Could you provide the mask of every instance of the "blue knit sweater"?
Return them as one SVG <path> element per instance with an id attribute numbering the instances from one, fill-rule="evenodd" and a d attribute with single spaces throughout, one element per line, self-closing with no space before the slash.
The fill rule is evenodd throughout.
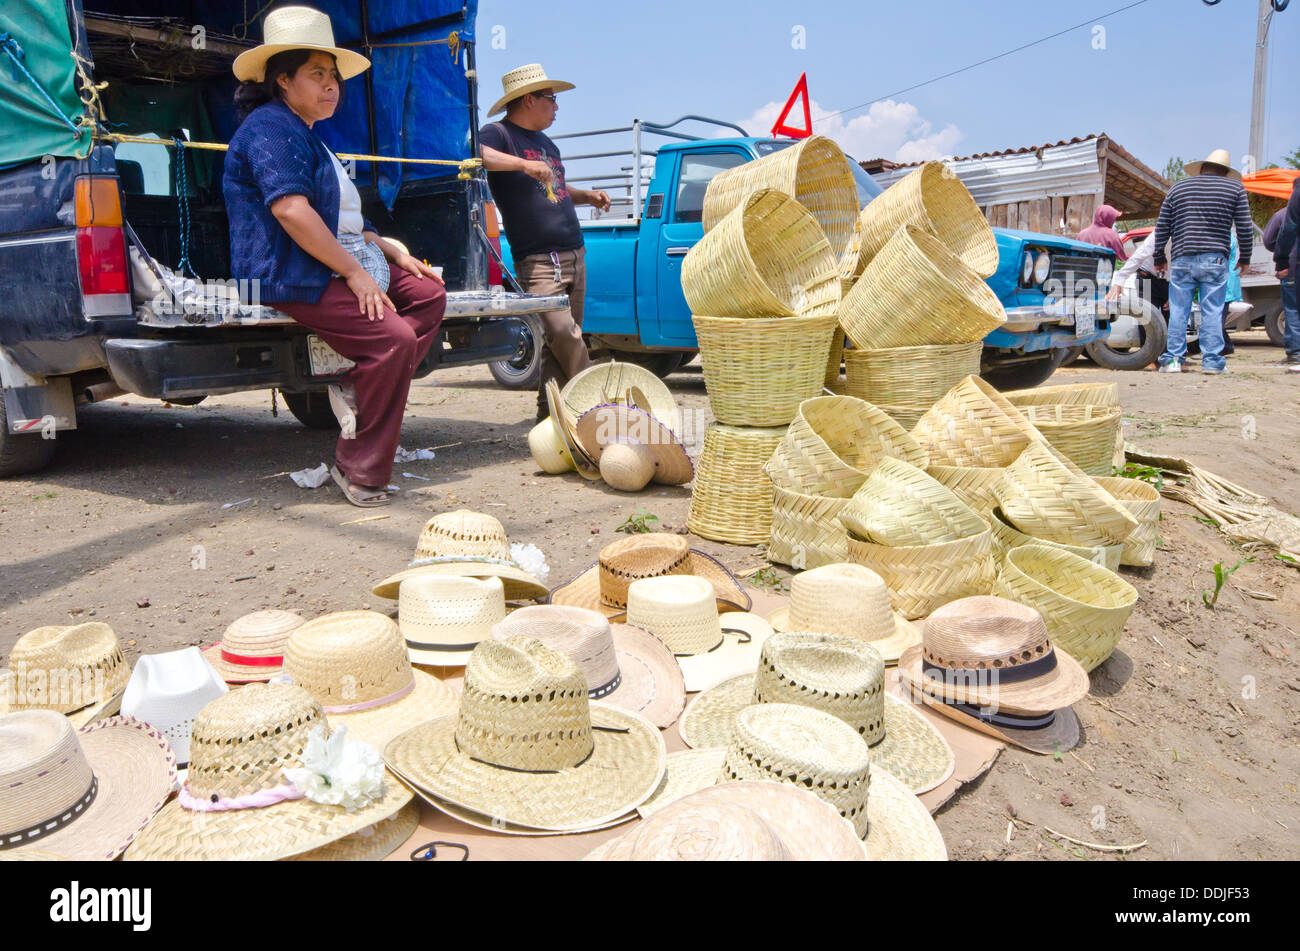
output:
<path id="1" fill-rule="evenodd" d="M 258 280 L 260 299 L 268 304 L 280 301 L 317 302 L 332 276 L 332 270 L 298 246 L 271 213 L 270 206 L 281 197 L 303 194 L 331 232 L 337 233 L 340 198 L 338 178 L 326 145 L 294 112 L 276 100 L 258 107 L 244 120 L 232 138 L 225 158 L 223 187 L 230 232 L 231 276 L 238 280 Z M 365 230 L 375 230 L 367 220 Z"/>

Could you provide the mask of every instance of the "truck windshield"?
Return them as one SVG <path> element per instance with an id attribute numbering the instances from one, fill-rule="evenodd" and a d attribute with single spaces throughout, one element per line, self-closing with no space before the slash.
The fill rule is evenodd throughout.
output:
<path id="1" fill-rule="evenodd" d="M 865 206 L 876 197 L 883 193 L 883 188 L 877 184 L 865 170 L 850 156 L 846 156 L 857 187 L 860 208 Z M 795 144 L 795 140 L 763 140 L 755 143 L 755 148 L 760 157 L 768 155 Z"/>

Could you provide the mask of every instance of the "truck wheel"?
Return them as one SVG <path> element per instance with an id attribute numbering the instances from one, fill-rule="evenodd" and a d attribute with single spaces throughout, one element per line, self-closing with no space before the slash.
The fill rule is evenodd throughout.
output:
<path id="1" fill-rule="evenodd" d="M 39 432 L 30 434 L 17 435 L 9 434 L 4 399 L 0 395 L 0 478 L 27 474 L 39 471 L 47 467 L 52 460 L 57 439 L 44 439 Z"/>
<path id="2" fill-rule="evenodd" d="M 1102 368 L 1114 370 L 1137 371 L 1155 363 L 1165 350 L 1167 343 L 1167 325 L 1163 314 L 1149 308 L 1147 323 L 1139 325 L 1141 343 L 1138 347 L 1123 349 L 1112 348 L 1105 340 L 1099 340 L 1085 347 L 1089 357 Z"/>
<path id="3" fill-rule="evenodd" d="M 517 352 L 507 360 L 493 362 L 489 366 L 491 374 L 500 385 L 511 390 L 535 390 L 539 388 L 541 372 L 541 358 L 544 339 L 541 317 L 536 314 L 529 314 L 520 319 L 524 326 Z"/>
<path id="4" fill-rule="evenodd" d="M 1285 346 L 1284 338 L 1285 326 L 1285 313 L 1279 301 L 1275 310 L 1269 310 L 1264 319 L 1264 328 L 1271 343 L 1276 346 Z"/>
<path id="5" fill-rule="evenodd" d="M 652 353 L 613 351 L 613 356 L 616 361 L 632 363 L 649 370 L 660 378 L 664 378 L 679 369 L 693 354 L 675 351 Z"/>
<path id="6" fill-rule="evenodd" d="M 1001 391 L 1033 388 L 1043 383 L 1054 373 L 1065 351 L 1057 351 L 1051 355 L 1039 360 L 1002 367 L 995 367 L 981 375 L 991 385 Z"/>
<path id="7" fill-rule="evenodd" d="M 1085 350 L 1086 346 L 1069 347 L 1065 352 L 1064 358 L 1060 360 L 1058 366 L 1067 366 L 1073 363 Z"/>
<path id="8" fill-rule="evenodd" d="M 313 429 L 338 431 L 340 427 L 337 419 L 332 410 L 327 392 L 321 390 L 304 392 L 280 392 L 289 411 L 304 425 Z"/>

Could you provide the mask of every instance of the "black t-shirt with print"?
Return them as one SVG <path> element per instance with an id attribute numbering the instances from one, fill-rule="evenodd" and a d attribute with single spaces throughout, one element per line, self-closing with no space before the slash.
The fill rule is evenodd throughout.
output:
<path id="1" fill-rule="evenodd" d="M 554 177 L 552 185 L 557 202 L 549 199 L 544 185 L 522 172 L 488 172 L 488 182 L 494 199 L 501 213 L 512 255 L 517 261 L 531 254 L 573 250 L 583 246 L 583 238 L 572 199 L 566 186 L 564 168 L 558 148 L 545 134 L 521 128 L 507 119 L 483 126 L 480 132 L 480 142 L 489 148 L 531 161 L 544 161 L 551 167 Z"/>

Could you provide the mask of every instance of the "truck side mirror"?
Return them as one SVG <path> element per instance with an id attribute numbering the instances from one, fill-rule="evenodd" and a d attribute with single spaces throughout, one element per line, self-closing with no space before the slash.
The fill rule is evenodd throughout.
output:
<path id="1" fill-rule="evenodd" d="M 662 217 L 664 200 L 664 193 L 658 193 L 648 196 L 645 212 L 645 219 L 658 219 Z"/>

